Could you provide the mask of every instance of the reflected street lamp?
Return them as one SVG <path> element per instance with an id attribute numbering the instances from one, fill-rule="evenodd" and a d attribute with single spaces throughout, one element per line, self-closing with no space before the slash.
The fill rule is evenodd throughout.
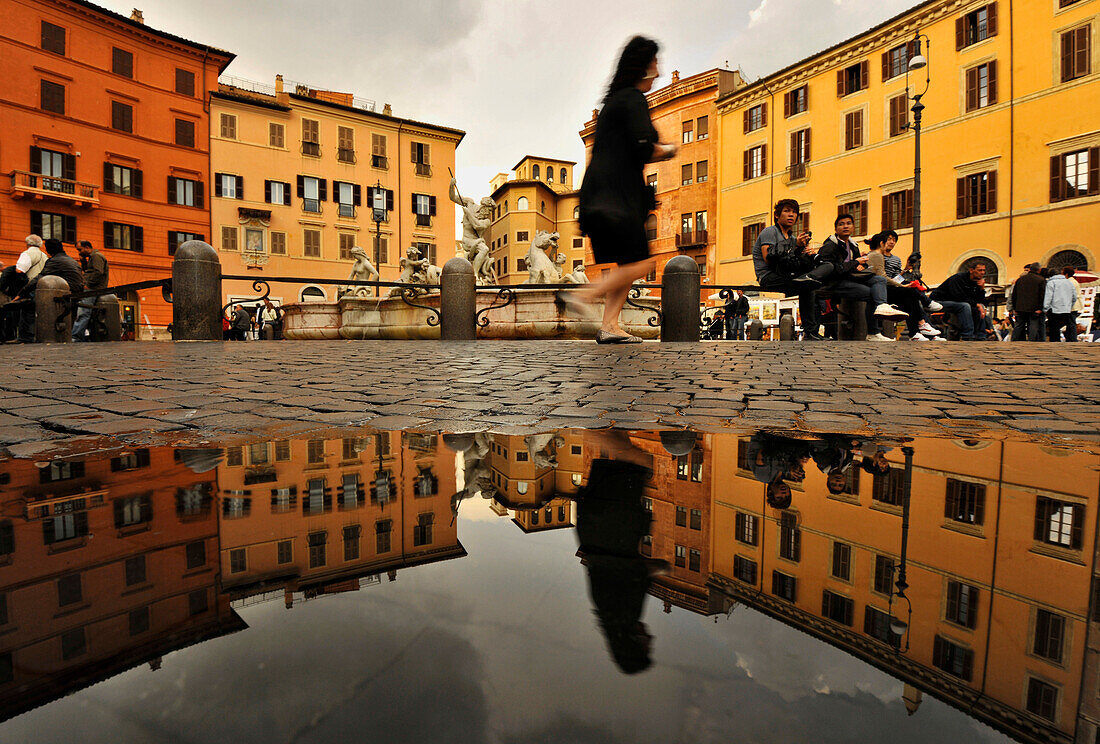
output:
<path id="1" fill-rule="evenodd" d="M 900 561 L 897 570 L 897 578 L 889 600 L 890 629 L 896 653 L 906 653 L 910 646 L 909 632 L 912 615 L 912 608 L 910 600 L 905 593 L 908 587 L 906 574 L 907 562 L 907 545 L 908 539 L 913 457 L 914 451 L 912 447 L 901 447 L 905 460 L 902 499 L 902 527 Z M 907 614 L 904 620 L 894 615 L 893 606 L 895 597 L 905 602 Z M 904 647 L 901 646 L 904 638 Z"/>
<path id="2" fill-rule="evenodd" d="M 921 161 L 920 138 L 922 114 L 925 107 L 921 100 L 928 90 L 930 83 L 930 73 L 927 57 L 921 53 L 921 39 L 923 38 L 930 55 L 930 40 L 927 35 L 917 32 L 907 51 L 906 84 L 906 98 L 913 101 L 912 109 L 913 121 L 906 125 L 914 131 L 914 164 L 913 215 L 913 244 L 911 256 L 915 261 L 915 268 L 919 270 L 921 261 L 920 234 L 921 179 Z M 910 95 L 909 73 L 925 69 L 925 81 L 921 92 Z"/>

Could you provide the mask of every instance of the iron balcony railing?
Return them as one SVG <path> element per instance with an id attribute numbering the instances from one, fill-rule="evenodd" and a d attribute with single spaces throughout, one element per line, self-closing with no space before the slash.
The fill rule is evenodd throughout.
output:
<path id="1" fill-rule="evenodd" d="M 50 175 L 45 175 L 23 170 L 13 170 L 10 174 L 13 196 L 29 195 L 58 198 L 67 201 L 74 201 L 79 203 L 98 204 L 100 187 L 96 185 Z"/>

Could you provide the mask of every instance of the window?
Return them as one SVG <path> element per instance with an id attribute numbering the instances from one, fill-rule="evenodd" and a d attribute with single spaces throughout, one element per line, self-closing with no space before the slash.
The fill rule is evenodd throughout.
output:
<path id="1" fill-rule="evenodd" d="M 904 489 L 904 471 L 896 468 L 891 468 L 884 473 L 875 472 L 873 480 L 872 489 L 872 500 L 892 506 L 901 506 Z"/>
<path id="2" fill-rule="evenodd" d="M 891 616 L 887 613 L 868 605 L 865 609 L 864 628 L 864 632 L 874 638 L 890 645 L 894 645 L 895 639 L 891 631 Z"/>
<path id="3" fill-rule="evenodd" d="M 291 192 L 289 183 L 277 181 L 265 180 L 265 202 L 271 204 L 280 204 L 286 206 L 290 206 Z"/>
<path id="4" fill-rule="evenodd" d="M 432 531 L 434 520 L 434 515 L 430 513 L 418 515 L 417 522 L 413 529 L 413 542 L 414 546 L 424 546 L 432 543 Z"/>
<path id="5" fill-rule="evenodd" d="M 387 146 L 387 140 L 386 136 L 377 134 L 372 134 L 372 156 L 371 167 L 383 169 L 388 168 L 388 162 L 386 154 Z"/>
<path id="6" fill-rule="evenodd" d="M 138 635 L 148 630 L 150 623 L 150 615 L 148 607 L 143 607 L 131 611 L 128 616 L 129 623 L 129 632 L 130 636 Z"/>
<path id="7" fill-rule="evenodd" d="M 1050 190 L 1050 201 L 1053 202 L 1085 196 L 1092 196 L 1100 194 L 1100 147 L 1092 147 L 1051 157 Z"/>
<path id="8" fill-rule="evenodd" d="M 945 517 L 958 522 L 977 525 L 983 524 L 984 514 L 985 485 L 948 478 L 946 486 Z"/>
<path id="9" fill-rule="evenodd" d="M 434 196 L 414 193 L 412 196 L 412 211 L 415 216 L 415 225 L 423 227 L 431 227 L 431 219 L 436 213 L 436 200 Z"/>
<path id="10" fill-rule="evenodd" d="M 285 148 L 285 127 L 282 123 L 269 122 L 269 147 Z"/>
<path id="11" fill-rule="evenodd" d="M 837 96 L 842 97 L 866 89 L 868 85 L 868 77 L 869 63 L 865 60 L 837 71 Z"/>
<path id="12" fill-rule="evenodd" d="M 306 119 L 302 118 L 302 131 L 301 152 L 303 155 L 319 157 L 321 153 L 319 138 L 319 122 L 315 120 Z"/>
<path id="13" fill-rule="evenodd" d="M 191 96 L 195 96 L 195 76 L 193 72 L 176 68 L 175 74 L 175 91 L 180 94 Z"/>
<path id="14" fill-rule="evenodd" d="M 796 578 L 778 571 L 773 571 L 772 580 L 772 593 L 776 596 L 791 602 L 794 602 L 796 598 Z"/>
<path id="15" fill-rule="evenodd" d="M 861 201 L 849 202 L 839 205 L 838 214 L 846 213 L 852 215 L 854 223 L 853 235 L 865 235 L 868 231 L 868 219 L 867 219 L 869 203 L 866 199 Z M 848 469 L 849 480 L 855 479 L 854 487 L 846 489 L 844 493 L 858 494 L 858 479 L 859 469 L 852 467 Z"/>
<path id="16" fill-rule="evenodd" d="M 806 164 L 810 159 L 810 129 L 806 128 L 792 133 L 790 136 L 790 164 L 792 168 L 792 177 L 796 177 L 796 171 L 797 167 Z M 804 168 L 801 173 L 804 175 Z"/>
<path id="17" fill-rule="evenodd" d="M 780 519 L 780 534 L 779 553 L 782 558 L 796 562 L 800 561 L 800 542 L 801 532 L 797 525 L 795 516 L 789 512 L 784 512 Z"/>
<path id="18" fill-rule="evenodd" d="M 541 176 L 541 172 L 539 164 L 532 164 L 532 180 L 540 180 Z"/>
<path id="19" fill-rule="evenodd" d="M 891 594 L 893 590 L 894 574 L 894 570 L 895 566 L 893 558 L 876 554 L 875 561 L 875 566 L 873 580 L 873 588 L 875 592 L 886 595 Z"/>
<path id="20" fill-rule="evenodd" d="M 681 228 L 680 232 L 683 237 L 690 242 L 693 226 L 693 222 L 691 213 L 681 214 Z M 684 476 L 686 479 L 686 470 Z"/>
<path id="21" fill-rule="evenodd" d="M 128 167 L 105 162 L 103 188 L 105 192 L 141 198 L 143 190 L 143 184 L 142 171 Z M 201 207 L 202 182 L 190 182 L 197 185 L 198 200 Z M 170 204 L 174 194 L 171 183 L 173 178 L 169 177 L 170 184 L 168 194 Z M 192 199 L 196 193 L 195 187 L 192 187 Z"/>
<path id="22" fill-rule="evenodd" d="M 1036 500 L 1036 512 L 1034 532 L 1034 539 L 1039 542 L 1079 551 L 1082 546 L 1082 536 L 1085 512 L 1085 505 L 1038 496 Z"/>
<path id="23" fill-rule="evenodd" d="M 982 214 L 996 213 L 996 170 L 970 175 L 957 179 L 957 218 L 961 219 Z"/>
<path id="24" fill-rule="evenodd" d="M 739 580 L 746 583 L 755 585 L 757 574 L 757 566 L 756 562 L 747 558 L 738 555 L 734 557 L 734 576 Z"/>
<path id="25" fill-rule="evenodd" d="M 41 80 L 40 85 L 40 108 L 44 111 L 64 115 L 65 113 L 65 86 L 60 84 L 45 80 Z"/>
<path id="26" fill-rule="evenodd" d="M 682 143 L 687 144 L 692 142 L 694 137 L 694 120 L 689 120 L 682 123 Z"/>
<path id="27" fill-rule="evenodd" d="M 913 221 L 913 189 L 891 193 L 883 196 L 883 229 L 891 229 L 895 230 L 912 227 Z"/>
<path id="28" fill-rule="evenodd" d="M 966 628 L 973 629 L 977 626 L 978 591 L 976 587 L 958 581 L 948 580 L 947 587 L 945 617 L 947 621 Z"/>
<path id="29" fill-rule="evenodd" d="M 675 522 L 676 526 L 686 527 L 687 523 L 687 509 L 683 506 L 676 506 L 675 511 Z"/>
<path id="30" fill-rule="evenodd" d="M 230 573 L 240 573 L 247 570 L 247 556 L 244 548 L 230 550 L 229 554 L 230 564 Z"/>
<path id="31" fill-rule="evenodd" d="M 416 176 L 432 176 L 432 171 L 430 164 L 430 146 L 426 143 L 413 142 L 411 145 L 411 160 L 415 165 Z"/>
<path id="32" fill-rule="evenodd" d="M 1034 640 L 1032 650 L 1035 655 L 1048 659 L 1057 663 L 1062 663 L 1063 645 L 1065 635 L 1065 618 L 1061 616 L 1043 609 L 1037 609 L 1036 614 Z"/>
<path id="33" fill-rule="evenodd" d="M 103 225 L 104 229 L 104 249 L 125 250 L 136 252 L 143 252 L 143 227 L 105 221 Z"/>
<path id="34" fill-rule="evenodd" d="M 845 115 L 845 151 L 860 148 L 863 144 L 863 110 L 859 110 L 850 112 Z"/>
<path id="35" fill-rule="evenodd" d="M 1062 268 L 1068 266 L 1072 267 L 1078 271 L 1084 271 L 1088 269 L 1088 263 L 1086 257 L 1078 251 L 1072 250 L 1066 250 L 1055 253 L 1047 262 L 1048 267 L 1060 272 Z"/>
<path id="36" fill-rule="evenodd" d="M 201 181 L 186 179 L 168 175 L 168 185 L 167 189 L 168 203 L 196 207 L 203 207 L 203 185 Z M 233 182 L 234 189 L 237 183 Z"/>
<path id="37" fill-rule="evenodd" d="M 428 260 L 429 265 L 436 265 L 437 261 L 437 248 L 435 243 L 421 242 L 413 242 L 413 246 L 416 247 L 419 252 L 420 257 Z"/>
<path id="38" fill-rule="evenodd" d="M 48 467 L 42 468 L 39 472 L 39 479 L 40 483 L 49 483 L 80 478 L 84 476 L 85 472 L 84 463 L 79 461 L 66 461 L 58 460 L 50 463 Z"/>
<path id="39" fill-rule="evenodd" d="M 193 616 L 201 614 L 208 610 L 208 594 L 206 589 L 199 589 L 189 593 L 188 600 L 189 614 Z"/>
<path id="40" fill-rule="evenodd" d="M 307 541 L 309 552 L 309 568 L 313 568 L 324 567 L 327 562 L 326 548 L 327 548 L 327 532 L 316 532 L 308 534 Z"/>
<path id="41" fill-rule="evenodd" d="M 219 137 L 226 139 L 237 139 L 237 116 L 223 113 L 220 116 L 220 120 Z"/>
<path id="42" fill-rule="evenodd" d="M 882 78 L 883 82 L 903 74 L 907 71 L 909 59 L 916 50 L 915 42 L 911 41 L 892 48 L 882 54 Z"/>
<path id="43" fill-rule="evenodd" d="M 152 518 L 151 497 L 147 494 L 140 496 L 113 500 L 114 520 L 115 527 L 119 529 L 149 522 Z"/>
<path id="44" fill-rule="evenodd" d="M 785 118 L 804 112 L 808 109 L 808 89 L 806 84 L 784 94 L 784 114 Z"/>
<path id="45" fill-rule="evenodd" d="M 735 538 L 741 542 L 753 546 L 757 545 L 757 518 L 756 516 L 738 512 L 735 516 Z"/>
<path id="46" fill-rule="evenodd" d="M 554 170 L 552 166 L 547 166 L 546 171 L 546 180 L 548 184 L 554 184 Z"/>
<path id="47" fill-rule="evenodd" d="M 751 255 L 752 249 L 760 233 L 765 227 L 764 222 L 757 222 L 743 226 L 743 236 L 742 255 L 747 256 Z"/>
<path id="48" fill-rule="evenodd" d="M 217 173 L 214 180 L 215 188 L 215 196 L 243 200 L 243 177 L 235 175 L 222 173 Z"/>
<path id="49" fill-rule="evenodd" d="M 835 578 L 845 581 L 850 580 L 851 560 L 851 547 L 845 543 L 834 542 L 833 545 L 831 571 L 831 575 Z"/>
<path id="50" fill-rule="evenodd" d="M 360 525 L 351 525 L 343 527 L 344 560 L 349 561 L 358 560 L 360 556 L 360 537 L 361 529 Z"/>
<path id="51" fill-rule="evenodd" d="M 526 211 L 529 207 L 529 202 L 526 196 L 520 196 L 517 201 L 517 210 Z"/>
<path id="52" fill-rule="evenodd" d="M 41 25 L 41 49 L 61 55 L 65 55 L 66 39 L 66 32 L 64 28 L 42 20 Z"/>
<path id="53" fill-rule="evenodd" d="M 195 122 L 183 119 L 175 119 L 175 143 L 180 146 L 195 147 Z"/>
<path id="54" fill-rule="evenodd" d="M 908 100 L 906 95 L 902 94 L 890 98 L 888 103 L 889 107 L 889 133 L 891 137 L 898 136 L 904 133 L 908 130 Z"/>
<path id="55" fill-rule="evenodd" d="M 338 215 L 342 217 L 353 218 L 356 216 L 356 209 L 361 203 L 361 189 L 360 185 L 352 183 L 333 181 L 333 195 L 338 207 Z"/>
<path id="56" fill-rule="evenodd" d="M 67 513 L 58 513 L 62 505 L 54 506 L 55 514 L 54 518 L 43 520 L 44 544 L 49 545 L 85 537 L 88 533 L 88 524 L 87 513 L 81 504 L 78 511 L 74 505 L 73 510 Z"/>
<path id="57" fill-rule="evenodd" d="M 824 617 L 833 621 L 844 625 L 851 626 L 853 621 L 854 601 L 850 598 L 827 590 L 823 590 L 822 614 Z"/>
<path id="58" fill-rule="evenodd" d="M 708 116 L 703 116 L 696 119 L 696 140 L 701 141 L 709 138 L 709 120 Z"/>
<path id="59" fill-rule="evenodd" d="M 40 179 L 41 188 L 64 193 L 74 193 L 75 188 L 72 182 L 75 177 L 75 158 L 73 154 L 32 147 L 30 151 L 30 170 L 38 174 L 52 177 Z"/>
<path id="60" fill-rule="evenodd" d="M 700 161 L 696 163 L 696 183 L 702 183 L 708 181 L 708 161 Z"/>
<path id="61" fill-rule="evenodd" d="M 251 498 L 237 497 L 231 497 L 222 499 L 222 514 L 225 519 L 239 519 L 249 516 L 251 508 Z"/>
<path id="62" fill-rule="evenodd" d="M 83 601 L 82 592 L 81 574 L 75 573 L 62 576 L 57 580 L 58 600 L 58 606 L 63 607 Z"/>
<path id="63" fill-rule="evenodd" d="M 1057 710 L 1058 694 L 1058 688 L 1034 678 L 1029 678 L 1027 692 L 1026 707 L 1028 711 L 1046 719 L 1053 721 Z"/>
<path id="64" fill-rule="evenodd" d="M 355 235 L 348 233 L 338 233 L 339 253 L 340 259 L 348 260 L 351 259 L 351 251 L 355 244 Z"/>
<path id="65" fill-rule="evenodd" d="M 339 162 L 354 164 L 356 159 L 354 140 L 354 132 L 353 128 L 340 126 L 338 129 L 338 145 L 337 158 Z"/>
<path id="66" fill-rule="evenodd" d="M 690 529 L 700 531 L 702 528 L 702 511 L 698 509 L 692 509 L 690 512 Z"/>
<path id="67" fill-rule="evenodd" d="M 651 241 L 657 239 L 658 223 L 656 215 L 650 214 L 646 219 L 644 225 L 646 233 L 646 239 Z"/>
<path id="68" fill-rule="evenodd" d="M 386 553 L 391 550 L 391 542 L 392 520 L 381 520 L 376 523 L 376 552 L 380 554 Z"/>
<path id="69" fill-rule="evenodd" d="M 236 251 L 238 248 L 238 227 L 221 226 L 221 251 Z"/>
<path id="70" fill-rule="evenodd" d="M 932 664 L 936 667 L 952 675 L 970 682 L 972 674 L 973 656 L 972 651 L 937 634 L 934 639 Z"/>
<path id="71" fill-rule="evenodd" d="M 186 545 L 185 551 L 186 567 L 189 571 L 206 565 L 205 545 L 205 541 L 196 541 Z"/>
<path id="72" fill-rule="evenodd" d="M 692 165 L 689 163 L 681 166 L 681 185 L 690 185 L 692 182 Z"/>
<path id="73" fill-rule="evenodd" d="M 674 562 L 677 567 L 685 567 L 686 565 L 687 550 L 686 546 L 676 545 L 674 547 Z"/>
<path id="74" fill-rule="evenodd" d="M 746 109 L 743 113 L 743 127 L 744 133 L 748 133 L 766 126 L 767 122 L 767 103 L 761 103 Z"/>
<path id="75" fill-rule="evenodd" d="M 967 112 L 986 107 L 997 102 L 997 67 L 996 60 L 967 69 L 965 75 L 965 108 Z"/>
<path id="76" fill-rule="evenodd" d="M 518 231 L 516 235 L 516 242 L 529 242 L 529 231 Z"/>
<path id="77" fill-rule="evenodd" d="M 276 549 L 277 553 L 276 558 L 278 564 L 284 564 L 292 562 L 293 558 L 292 544 L 292 540 L 282 540 L 276 543 Z"/>
<path id="78" fill-rule="evenodd" d="M 1091 71 L 1091 26 L 1086 25 L 1061 34 L 1060 41 L 1061 63 L 1061 81 L 1065 82 L 1088 75 Z"/>
<path id="79" fill-rule="evenodd" d="M 997 31 L 997 3 L 994 2 L 979 8 L 956 19 L 956 49 L 961 49 L 996 35 Z"/>
<path id="80" fill-rule="evenodd" d="M 318 178 L 298 175 L 297 180 L 297 197 L 303 200 L 302 207 L 304 212 L 321 213 L 321 202 L 327 200 L 327 181 Z"/>
<path id="81" fill-rule="evenodd" d="M 707 232 L 707 211 L 699 211 L 695 213 L 695 227 L 697 235 L 697 240 L 701 242 L 705 241 L 705 237 Z"/>
<path id="82" fill-rule="evenodd" d="M 69 660 L 84 654 L 87 650 L 87 642 L 84 628 L 78 628 L 64 633 L 60 636 L 62 660 Z"/>

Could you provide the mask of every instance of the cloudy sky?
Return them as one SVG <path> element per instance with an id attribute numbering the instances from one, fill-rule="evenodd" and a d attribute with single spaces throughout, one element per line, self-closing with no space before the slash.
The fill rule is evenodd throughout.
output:
<path id="1" fill-rule="evenodd" d="M 687 75 L 728 64 L 753 80 L 866 29 L 916 4 L 917 0 L 607 0 L 407 0 L 403 2 L 310 0 L 187 0 L 97 0 L 114 11 L 126 14 L 138 3 L 148 25 L 237 53 L 226 74 L 272 84 L 275 75 L 392 104 L 394 115 L 461 128 L 468 134 L 456 153 L 460 187 L 468 195 L 483 195 L 493 174 L 507 170 L 527 153 L 582 162 L 584 151 L 577 133 L 599 100 L 620 47 L 632 33 L 655 36 L 662 45 L 660 86 L 667 84 L 673 68 Z"/>

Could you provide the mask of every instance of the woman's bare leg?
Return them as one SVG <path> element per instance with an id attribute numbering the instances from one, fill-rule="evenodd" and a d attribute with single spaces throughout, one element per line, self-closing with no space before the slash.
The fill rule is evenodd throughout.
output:
<path id="1" fill-rule="evenodd" d="M 604 312 L 601 328 L 606 332 L 625 336 L 619 325 L 619 316 L 624 306 L 633 282 L 644 277 L 653 270 L 655 263 L 651 258 L 643 261 L 623 265 L 614 269 L 595 286 L 590 297 L 594 299 L 600 296 L 604 296 Z"/>

